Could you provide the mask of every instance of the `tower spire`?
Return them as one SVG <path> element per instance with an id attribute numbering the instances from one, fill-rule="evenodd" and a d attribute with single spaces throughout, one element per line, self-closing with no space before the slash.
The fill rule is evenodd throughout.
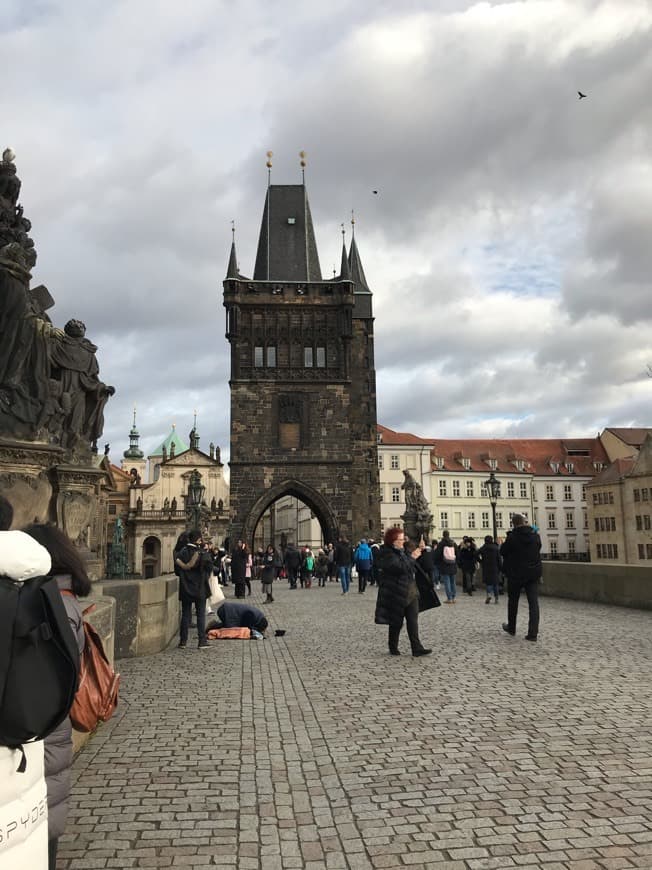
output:
<path id="1" fill-rule="evenodd" d="M 341 257 L 340 280 L 351 280 L 351 274 L 347 254 L 345 240 L 345 230 L 343 222 L 341 225 L 342 241 L 342 253 Z"/>
<path id="2" fill-rule="evenodd" d="M 133 424 L 129 434 L 129 447 L 123 454 L 124 459 L 144 459 L 144 452 L 139 447 L 139 433 L 136 427 L 136 406 L 134 403 L 133 416 Z"/>
<path id="3" fill-rule="evenodd" d="M 348 261 L 350 272 L 350 279 L 356 284 L 356 291 L 362 291 L 371 292 L 363 269 L 355 237 L 353 230 L 352 235 Z M 352 225 L 355 226 L 355 219 L 352 211 Z"/>
<path id="4" fill-rule="evenodd" d="M 231 221 L 232 242 L 226 276 L 227 279 L 238 279 L 239 274 L 235 244 L 235 221 Z"/>

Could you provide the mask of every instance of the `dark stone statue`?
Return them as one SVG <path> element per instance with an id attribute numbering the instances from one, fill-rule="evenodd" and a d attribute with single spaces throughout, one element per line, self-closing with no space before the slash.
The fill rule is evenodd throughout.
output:
<path id="1" fill-rule="evenodd" d="M 420 484 L 416 481 L 408 470 L 403 470 L 404 481 L 401 487 L 405 493 L 406 510 L 402 517 L 407 535 L 414 540 L 427 539 L 433 526 L 433 516 Z"/>
<path id="2" fill-rule="evenodd" d="M 63 447 L 73 455 L 87 455 L 103 433 L 105 403 L 116 390 L 100 381 L 95 346 L 85 336 L 85 325 L 77 320 L 68 321 L 63 331 L 54 326 L 47 312 L 55 303 L 44 285 L 30 289 L 30 269 L 36 263 L 36 252 L 29 234 L 31 225 L 18 201 L 21 185 L 13 162 L 14 155 L 11 149 L 5 149 L 0 166 L 0 334 L 4 338 L 0 345 L 0 436 L 42 442 Z"/>

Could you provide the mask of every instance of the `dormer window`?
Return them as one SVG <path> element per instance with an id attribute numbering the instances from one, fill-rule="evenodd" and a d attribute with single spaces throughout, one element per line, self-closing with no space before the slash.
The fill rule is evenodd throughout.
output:
<path id="1" fill-rule="evenodd" d="M 559 472 L 559 463 L 554 461 L 549 464 L 553 473 L 555 473 L 555 474 Z"/>
<path id="2" fill-rule="evenodd" d="M 440 470 L 444 468 L 444 458 L 442 457 L 435 457 L 434 462 L 435 467 Z"/>
<path id="3" fill-rule="evenodd" d="M 595 461 L 593 464 L 594 469 L 597 473 L 601 471 L 603 467 L 603 463 L 600 461 Z"/>
<path id="4" fill-rule="evenodd" d="M 488 461 L 489 468 L 493 471 L 497 471 L 497 460 L 491 457 Z"/>
<path id="5" fill-rule="evenodd" d="M 571 474 L 574 472 L 574 464 L 571 462 L 565 462 L 565 467 L 568 473 Z"/>
<path id="6" fill-rule="evenodd" d="M 517 470 L 521 472 L 525 470 L 525 464 L 524 460 L 518 459 L 515 463 Z"/>
<path id="7" fill-rule="evenodd" d="M 462 465 L 465 470 L 469 470 L 471 466 L 471 462 L 469 458 L 464 457 L 460 460 Z"/>
<path id="8" fill-rule="evenodd" d="M 377 444 L 382 444 L 382 433 L 377 433 Z"/>

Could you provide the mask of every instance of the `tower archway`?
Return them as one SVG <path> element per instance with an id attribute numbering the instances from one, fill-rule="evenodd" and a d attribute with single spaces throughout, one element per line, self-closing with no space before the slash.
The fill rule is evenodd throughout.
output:
<path id="1" fill-rule="evenodd" d="M 327 542 L 336 540 L 338 535 L 338 529 L 336 516 L 326 500 L 316 489 L 296 479 L 288 478 L 269 488 L 252 505 L 243 525 L 242 538 L 252 547 L 256 528 L 265 512 L 277 501 L 286 496 L 294 497 L 307 506 L 315 516 L 321 527 L 323 540 Z"/>

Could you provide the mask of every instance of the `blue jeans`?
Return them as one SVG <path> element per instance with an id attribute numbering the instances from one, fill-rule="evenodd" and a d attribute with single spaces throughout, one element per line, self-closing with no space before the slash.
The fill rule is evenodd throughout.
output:
<path id="1" fill-rule="evenodd" d="M 338 571 L 339 577 L 343 592 L 348 592 L 350 584 L 351 570 L 350 566 L 338 566 Z"/>
<path id="2" fill-rule="evenodd" d="M 489 598 L 492 594 L 495 598 L 499 598 L 499 585 L 497 579 L 494 584 L 487 583 L 486 586 L 487 595 Z"/>
<path id="3" fill-rule="evenodd" d="M 441 576 L 444 582 L 446 594 L 448 600 L 455 600 L 457 592 L 456 587 L 456 576 L 454 575 L 442 574 Z"/>

